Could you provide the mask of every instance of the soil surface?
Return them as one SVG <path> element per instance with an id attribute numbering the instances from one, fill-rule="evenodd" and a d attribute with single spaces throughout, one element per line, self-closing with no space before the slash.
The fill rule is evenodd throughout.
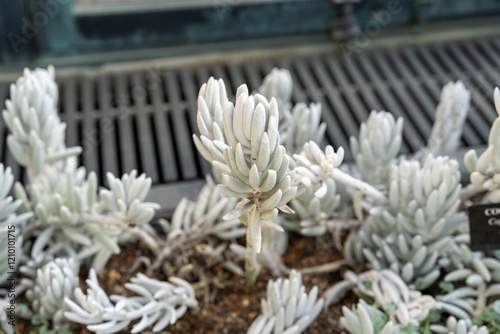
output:
<path id="1" fill-rule="evenodd" d="M 225 269 L 217 259 L 212 259 L 213 265 L 196 250 L 191 249 L 178 255 L 174 263 L 166 261 L 161 269 L 146 273 L 152 278 L 164 280 L 171 275 L 179 275 L 179 265 L 181 265 L 182 277 L 193 284 L 199 304 L 198 309 L 191 309 L 173 325 L 169 326 L 160 333 L 189 333 L 194 334 L 245 333 L 254 319 L 261 313 L 261 298 L 264 298 L 268 280 L 275 278 L 268 269 L 263 268 L 259 275 L 254 294 L 250 294 L 245 291 L 245 278 Z M 132 295 L 124 286 L 137 272 L 146 272 L 148 259 L 152 259 L 152 253 L 147 249 L 134 244 L 123 248 L 121 253 L 112 257 L 105 268 L 99 274 L 99 283 L 108 294 Z M 290 268 L 298 269 L 320 265 L 342 259 L 342 253 L 336 249 L 331 235 L 313 238 L 307 238 L 291 233 L 288 247 L 282 259 L 283 263 Z M 340 322 L 342 304 L 349 306 L 358 299 L 353 295 L 348 295 L 341 304 L 333 305 L 323 311 L 316 320 L 304 333 L 309 334 L 343 333 Z M 314 285 L 318 286 L 320 296 L 332 285 L 340 280 L 342 271 L 346 269 L 345 265 L 338 272 L 317 274 L 302 274 L 303 283 L 308 292 Z M 19 319 L 17 327 L 20 333 L 27 333 L 34 328 L 38 334 L 36 326 L 31 325 L 30 321 Z M 83 325 L 71 324 L 70 329 L 72 333 L 89 333 Z M 83 269 L 81 273 L 80 285 L 83 290 L 87 289 L 85 281 L 89 271 Z M 230 259 L 243 267 L 243 262 L 234 258 Z M 130 327 L 122 333 L 130 333 Z M 225 257 L 231 252 L 224 252 Z M 146 331 L 142 333 L 153 333 Z"/>

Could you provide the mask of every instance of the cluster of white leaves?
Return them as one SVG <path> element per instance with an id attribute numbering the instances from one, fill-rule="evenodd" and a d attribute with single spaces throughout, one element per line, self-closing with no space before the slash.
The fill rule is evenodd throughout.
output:
<path id="1" fill-rule="evenodd" d="M 387 321 L 384 313 L 380 310 L 368 304 L 363 300 L 360 301 L 352 310 L 345 306 L 342 307 L 343 315 L 340 320 L 342 325 L 352 334 L 395 334 L 399 333 L 398 327 L 394 325 L 392 321 Z"/>
<path id="2" fill-rule="evenodd" d="M 451 253 L 449 257 L 450 267 L 454 268 L 446 274 L 443 280 L 461 286 L 446 294 L 435 297 L 439 302 L 439 308 L 453 316 L 459 319 L 467 319 L 470 317 L 484 313 L 486 309 L 493 306 L 493 301 L 500 296 L 500 260 L 494 257 L 487 257 L 481 252 L 472 252 L 466 243 L 460 245 L 458 252 Z"/>
<path id="3" fill-rule="evenodd" d="M 68 310 L 64 314 L 66 318 L 72 321 L 86 325 L 88 330 L 100 333 L 115 333 L 125 329 L 132 321 L 139 320 L 132 328 L 132 333 L 139 333 L 154 324 L 153 331 L 158 333 L 170 324 L 174 324 L 178 319 L 184 315 L 188 308 L 196 307 L 197 303 L 192 286 L 187 282 L 179 278 L 171 277 L 168 283 L 149 278 L 140 273 L 124 286 L 138 295 L 130 297 L 125 297 L 117 295 L 108 296 L 99 285 L 95 271 L 91 270 L 86 282 L 89 287 L 86 296 L 80 288 L 76 288 L 74 292 L 74 299 L 66 298 L 65 300 Z"/>
<path id="4" fill-rule="evenodd" d="M 51 320 L 54 327 L 56 328 L 66 320 L 64 316 L 65 307 L 64 298 L 73 299 L 74 289 L 78 287 L 79 281 L 79 263 L 70 258 L 58 258 L 53 261 L 49 262 L 37 271 L 36 279 L 29 288 L 26 294 L 27 299 L 31 302 L 31 308 L 45 321 Z"/>
<path id="5" fill-rule="evenodd" d="M 261 300 L 262 306 L 262 314 L 257 317 L 251 325 L 247 333 L 250 334 L 297 334 L 303 332 L 316 318 L 322 310 L 324 303 L 322 298 L 318 299 L 318 287 L 313 287 L 309 293 L 305 293 L 305 288 L 302 284 L 302 278 L 300 273 L 292 271 L 288 279 L 278 279 L 275 281 L 269 281 L 267 287 L 267 296 Z"/>
<path id="6" fill-rule="evenodd" d="M 9 274 L 6 273 L 16 271 L 19 261 L 8 262 L 9 254 L 14 256 L 9 258 L 14 259 L 16 254 L 22 254 L 20 253 L 23 238 L 20 234 L 20 225 L 32 216 L 30 212 L 17 215 L 17 211 L 22 204 L 22 200 L 13 200 L 12 196 L 8 196 L 13 184 L 14 180 L 10 167 L 5 168 L 1 162 L 0 165 L 0 251 L 2 255 L 0 259 L 0 284 L 4 282 Z M 12 248 L 9 252 L 9 243 Z"/>
<path id="7" fill-rule="evenodd" d="M 117 254 L 120 250 L 119 245 L 120 237 L 131 231 L 138 231 L 127 224 L 137 225 L 143 227 L 151 220 L 158 205 L 154 203 L 143 202 L 151 186 L 151 178 L 146 178 L 144 174 L 138 177 L 135 170 L 128 174 L 123 174 L 121 181 L 108 173 L 108 179 L 111 190 L 103 189 L 98 193 L 96 174 L 92 172 L 86 177 L 85 168 L 61 170 L 53 166 L 46 166 L 44 172 L 30 185 L 29 198 L 19 190 L 19 197 L 24 198 L 28 207 L 32 208 L 35 213 L 36 222 L 30 234 L 38 236 L 34 245 L 35 255 L 51 244 L 61 242 L 71 246 L 76 251 L 79 261 L 93 256 L 92 266 L 97 269 L 101 268 L 113 253 Z"/>
<path id="8" fill-rule="evenodd" d="M 341 196 L 337 192 L 337 185 L 335 181 L 331 179 L 322 179 L 311 173 L 304 167 L 301 166 L 296 168 L 297 174 L 303 175 L 306 174 L 310 176 L 302 178 L 298 186 L 298 190 L 296 196 L 290 201 L 290 206 L 296 213 L 292 215 L 288 215 L 282 219 L 281 223 L 285 229 L 299 233 L 305 236 L 316 236 L 323 235 L 327 230 L 327 222 L 331 213 L 335 211 L 339 206 L 341 201 Z"/>
<path id="9" fill-rule="evenodd" d="M 136 169 L 129 174 L 124 174 L 121 179 L 117 178 L 110 172 L 107 173 L 107 179 L 110 190 L 106 189 L 101 189 L 99 195 L 102 202 L 99 208 L 99 211 L 110 216 L 113 216 L 125 222 L 129 222 L 138 225 L 144 225 L 150 222 L 154 216 L 155 210 L 160 209 L 159 204 L 150 202 L 144 202 L 151 188 L 152 180 L 143 173 L 138 178 Z"/>
<path id="10" fill-rule="evenodd" d="M 31 178 L 42 173 L 45 164 L 50 164 L 80 153 L 81 147 L 66 148 L 64 143 L 66 124 L 60 121 L 57 112 L 58 91 L 53 67 L 49 66 L 48 70 L 38 68 L 32 72 L 28 69 L 24 70 L 23 76 L 18 79 L 16 83 L 11 85 L 10 92 L 10 99 L 6 100 L 6 108 L 3 112 L 3 118 L 11 133 L 7 139 L 9 150 L 20 164 L 28 168 L 28 173 Z"/>
<path id="11" fill-rule="evenodd" d="M 291 186 L 293 174 L 289 169 L 289 158 L 286 154 L 285 149 L 280 143 L 280 136 L 278 131 L 279 115 L 277 103 L 275 99 L 268 100 L 260 94 L 249 95 L 246 85 L 238 87 L 235 106 L 230 102 L 226 104 L 222 114 L 223 133 L 219 127 L 217 113 L 203 106 L 198 109 L 202 126 L 210 124 L 214 135 L 210 138 L 210 132 L 200 129 L 201 137 L 193 136 L 196 146 L 205 159 L 212 163 L 214 167 L 223 173 L 223 184 L 219 185 L 219 189 L 224 195 L 243 199 L 232 214 L 226 217 L 228 219 L 237 218 L 247 213 L 248 219 L 241 221 L 249 227 L 248 239 L 254 248 L 259 252 L 261 248 L 261 221 L 268 222 L 278 215 L 278 208 L 286 209 L 286 203 L 295 195 L 296 187 Z M 216 96 L 212 101 L 217 100 L 217 90 L 213 89 L 211 94 Z M 200 93 L 204 93 L 203 88 Z"/>
<path id="12" fill-rule="evenodd" d="M 439 334 L 488 334 L 488 330 L 486 326 L 482 326 L 480 327 L 472 323 L 471 319 L 463 319 L 457 320 L 457 318 L 451 316 L 446 320 L 446 325 L 436 324 L 430 325 L 429 329 L 430 329 L 432 333 Z"/>
<path id="13" fill-rule="evenodd" d="M 326 123 L 321 122 L 321 104 L 317 103 L 312 103 L 308 106 L 304 103 L 299 103 L 294 106 L 290 116 L 284 121 L 285 128 L 280 131 L 281 137 L 281 142 L 285 147 L 289 155 L 298 154 L 302 151 L 304 144 L 310 141 L 315 141 L 319 146 L 323 140 L 326 129 Z"/>
<path id="14" fill-rule="evenodd" d="M 472 186 L 480 192 L 485 190 L 487 193 L 483 200 L 483 202 L 495 203 L 500 201 L 500 89 L 497 87 L 494 92 L 494 99 L 496 110 L 499 115 L 492 125 L 489 136 L 488 146 L 485 152 L 478 158 L 477 154 L 475 150 L 471 150 L 467 152 L 464 158 L 464 162 L 467 169 L 471 174 L 470 179 Z"/>
<path id="15" fill-rule="evenodd" d="M 308 141 L 304 146 L 301 154 L 294 154 L 293 157 L 299 167 L 294 168 L 298 178 L 303 184 L 307 186 L 313 183 L 317 179 L 323 180 L 330 179 L 355 189 L 362 194 L 366 195 L 372 200 L 378 203 L 386 203 L 387 199 L 385 195 L 377 189 L 369 184 L 350 175 L 338 169 L 344 158 L 344 149 L 340 146 L 336 153 L 332 146 L 328 145 L 324 152 L 314 141 Z M 326 182 L 323 182 L 320 188 L 315 191 L 315 196 L 321 198 L 327 194 L 328 190 Z"/>
<path id="16" fill-rule="evenodd" d="M 292 93 L 293 81 L 290 73 L 288 70 L 284 69 L 273 68 L 271 72 L 265 77 L 261 85 L 258 90 L 259 94 L 263 95 L 267 100 L 272 100 L 270 99 L 275 98 L 277 102 L 281 117 L 285 117 L 288 115 L 290 108 L 290 101 Z M 287 150 L 289 149 L 287 146 Z"/>
<path id="17" fill-rule="evenodd" d="M 155 268 L 165 259 L 174 254 L 176 250 L 188 244 L 200 243 L 209 236 L 212 235 L 222 240 L 233 240 L 246 235 L 246 229 L 238 219 L 226 220 L 222 218 L 225 214 L 233 209 L 237 201 L 235 198 L 230 198 L 223 195 L 219 192 L 216 185 L 211 177 L 207 176 L 207 183 L 201 190 L 195 202 L 191 201 L 186 198 L 182 199 L 177 206 L 173 214 L 170 222 L 163 219 L 158 220 L 160 225 L 167 236 L 165 241 L 160 244 L 161 249 L 158 254 L 154 266 Z"/>
<path id="18" fill-rule="evenodd" d="M 460 80 L 456 82 L 450 82 L 444 86 L 441 92 L 440 102 L 436 109 L 433 127 L 426 147 L 417 152 L 415 158 L 425 158 L 429 153 L 435 156 L 444 155 L 449 155 L 455 152 L 459 147 L 465 121 L 470 105 L 470 92 Z"/>
<path id="19" fill-rule="evenodd" d="M 438 260 L 441 256 L 445 256 L 449 247 L 457 247 L 451 236 L 458 235 L 465 223 L 466 219 L 465 213 L 459 213 L 460 175 L 457 162 L 446 157 L 434 157 L 429 155 L 422 167 L 418 161 L 404 161 L 391 167 L 391 178 L 389 190 L 389 202 L 387 206 L 375 206 L 370 209 L 370 216 L 357 234 L 351 234 L 346 244 L 346 259 L 353 264 L 367 259 L 374 269 L 381 270 L 387 267 L 399 274 L 408 283 L 416 283 L 419 289 L 424 289 L 436 281 L 440 275 Z"/>
<path id="20" fill-rule="evenodd" d="M 339 298 L 350 289 L 354 288 L 356 292 L 364 298 L 374 300 L 377 304 L 382 306 L 389 320 L 395 325 L 404 327 L 410 324 L 416 326 L 427 317 L 430 311 L 436 307 L 436 301 L 432 296 L 424 295 L 419 291 L 411 288 L 405 283 L 399 275 L 390 270 L 387 269 L 379 271 L 373 270 L 367 271 L 357 275 L 348 270 L 344 275 L 344 280 L 338 283 L 326 292 L 327 304 Z"/>
<path id="21" fill-rule="evenodd" d="M 388 187 L 391 162 L 395 159 L 400 150 L 402 142 L 403 118 L 398 118 L 397 122 L 393 115 L 385 111 L 377 112 L 372 110 L 367 121 L 361 124 L 358 138 L 352 136 L 350 139 L 351 150 L 355 160 L 361 179 L 372 185 L 383 189 Z"/>

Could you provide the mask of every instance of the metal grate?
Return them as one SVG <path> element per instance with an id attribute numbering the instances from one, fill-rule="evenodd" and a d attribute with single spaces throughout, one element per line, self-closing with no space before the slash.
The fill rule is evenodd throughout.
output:
<path id="1" fill-rule="evenodd" d="M 135 168 L 151 177 L 155 186 L 152 195 L 168 212 L 182 196 L 195 194 L 210 166 L 196 151 L 190 135 L 196 130 L 196 100 L 198 89 L 211 76 L 223 78 L 228 88 L 228 94 L 233 95 L 240 84 L 247 83 L 251 91 L 257 89 L 264 76 L 275 66 L 290 69 L 294 82 L 292 102 L 320 102 L 323 107 L 323 118 L 327 125 L 327 141 L 335 147 L 349 148 L 349 136 L 357 134 L 360 123 L 365 120 L 372 109 L 389 111 L 405 118 L 403 153 L 414 152 L 424 145 L 430 133 L 441 88 L 447 81 L 461 79 L 472 92 L 472 104 L 462 138 L 464 147 L 483 145 L 487 142 L 489 128 L 496 116 L 492 96 L 495 85 L 500 85 L 500 37 L 455 42 L 364 51 L 347 58 L 337 53 L 331 53 L 252 62 L 204 65 L 192 68 L 170 69 L 145 68 L 141 71 L 103 74 L 96 77 L 71 76 L 59 79 L 60 95 L 59 107 L 62 119 L 67 122 L 67 146 L 80 145 L 85 149 L 80 162 L 89 170 L 96 170 L 102 184 L 107 170 L 119 175 Z M 3 122 L 0 126 L 0 160 L 12 167 L 16 178 L 22 179 L 24 174 L 6 148 L 7 132 Z M 0 84 L 0 102 L 8 98 L 8 84 Z M 347 149 L 346 160 L 353 158 Z"/>

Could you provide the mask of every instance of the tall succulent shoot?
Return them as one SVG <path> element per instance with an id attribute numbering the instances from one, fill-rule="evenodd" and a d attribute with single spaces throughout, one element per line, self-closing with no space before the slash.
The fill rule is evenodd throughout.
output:
<path id="1" fill-rule="evenodd" d="M 11 133 L 6 140 L 10 151 L 18 162 L 23 166 L 27 167 L 28 174 L 31 179 L 43 172 L 44 164 L 50 164 L 64 159 L 70 156 L 80 154 L 81 147 L 66 148 L 64 142 L 66 125 L 60 121 L 57 112 L 58 90 L 55 81 L 55 72 L 53 67 L 49 66 L 48 70 L 42 69 L 37 69 L 33 72 L 27 69 L 24 70 L 23 76 L 18 79 L 16 83 L 10 86 L 10 99 L 6 100 L 6 108 L 3 112 L 3 118 Z"/>
<path id="2" fill-rule="evenodd" d="M 350 139 L 351 150 L 360 174 L 361 179 L 378 188 L 388 188 L 391 163 L 400 151 L 402 140 L 403 119 L 399 118 L 395 120 L 393 115 L 385 111 L 377 112 L 372 110 L 367 121 L 361 124 L 359 134 L 359 139 L 353 136 Z"/>
<path id="3" fill-rule="evenodd" d="M 449 155 L 455 152 L 459 147 L 465 121 L 470 105 L 470 92 L 460 80 L 456 82 L 450 82 L 444 86 L 441 92 L 440 102 L 436 109 L 434 124 L 426 147 L 417 152 L 416 158 L 424 158 L 428 154 L 433 154 L 434 156 L 443 155 Z"/>
<path id="4" fill-rule="evenodd" d="M 479 192 L 486 192 L 486 195 L 483 201 L 493 203 L 500 202 L 500 91 L 498 87 L 494 90 L 494 99 L 496 111 L 499 115 L 492 125 L 489 136 L 488 146 L 485 152 L 478 158 L 476 151 L 472 150 L 468 151 L 464 158 L 465 165 L 467 169 L 471 174 L 470 179 L 472 186 Z"/>
<path id="5" fill-rule="evenodd" d="M 285 204 L 296 194 L 296 187 L 291 186 L 293 174 L 289 169 L 289 158 L 284 147 L 280 144 L 280 136 L 278 131 L 279 119 L 278 105 L 273 97 L 270 102 L 261 94 L 249 95 L 246 85 L 238 87 L 235 106 L 230 101 L 224 109 L 222 120 L 224 132 L 220 131 L 219 120 L 216 112 L 219 108 L 210 109 L 202 103 L 197 113 L 201 116 L 201 124 L 213 130 L 213 137 L 209 137 L 202 134 L 211 134 L 203 129 L 200 130 L 201 137 L 194 136 L 195 144 L 202 155 L 218 169 L 223 173 L 222 182 L 218 188 L 224 195 L 241 199 L 235 210 L 226 216 L 227 220 L 237 217 L 248 227 L 247 238 L 247 256 L 246 260 L 247 280 L 248 287 L 252 287 L 255 283 L 257 266 L 255 253 L 261 251 L 261 223 L 281 230 L 278 225 L 273 224 L 271 220 L 278 215 L 278 208 L 289 211 Z M 212 91 L 215 96 L 212 101 L 221 93 L 216 89 L 209 89 L 216 81 L 209 81 L 206 89 L 199 90 L 201 94 Z M 198 99 L 204 101 L 207 97 Z"/>
<path id="6" fill-rule="evenodd" d="M 284 69 L 273 68 L 271 72 L 265 77 L 261 85 L 258 90 L 259 94 L 263 95 L 267 100 L 272 100 L 270 99 L 275 98 L 280 112 L 280 117 L 287 117 L 289 113 L 291 94 L 292 96 L 293 81 L 290 73 L 288 70 Z"/>

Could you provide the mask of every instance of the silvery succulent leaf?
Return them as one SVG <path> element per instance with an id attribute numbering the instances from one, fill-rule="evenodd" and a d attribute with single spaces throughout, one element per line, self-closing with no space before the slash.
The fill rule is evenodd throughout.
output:
<path id="1" fill-rule="evenodd" d="M 137 296 L 127 297 L 113 295 L 109 297 L 99 285 L 95 271 L 91 270 L 86 282 L 89 287 L 86 296 L 80 288 L 75 289 L 75 296 L 74 301 L 69 298 L 65 299 L 68 310 L 64 314 L 69 320 L 86 325 L 88 330 L 100 333 L 114 333 L 119 332 L 128 326 L 132 321 L 141 320 L 132 327 L 132 333 L 140 333 L 154 324 L 153 328 L 154 332 L 160 331 L 169 325 L 175 323 L 190 308 L 197 307 L 193 289 L 189 283 L 179 278 L 171 277 L 169 283 L 152 279 L 140 273 L 124 286 L 129 290 L 134 292 Z"/>
<path id="2" fill-rule="evenodd" d="M 442 155 L 449 155 L 453 153 L 458 149 L 466 117 L 470 107 L 470 92 L 460 80 L 456 82 L 450 82 L 444 86 L 441 92 L 440 102 L 436 109 L 434 124 L 426 147 L 416 153 L 415 158 L 421 158 L 427 156 L 429 153 L 435 156 Z"/>
<path id="3" fill-rule="evenodd" d="M 64 300 L 67 299 L 73 300 L 74 296 L 74 289 L 78 287 L 79 279 L 79 264 L 71 258 L 58 258 L 53 261 L 49 262 L 37 271 L 36 279 L 33 283 L 33 285 L 26 293 L 27 300 L 30 300 L 32 309 L 44 320 L 51 320 L 54 327 L 57 328 L 62 322 L 66 321 L 64 314 L 66 307 Z"/>
<path id="4" fill-rule="evenodd" d="M 275 281 L 269 281 L 267 288 L 267 297 L 261 301 L 262 305 L 262 314 L 255 319 L 248 330 L 247 334 L 265 334 L 274 333 L 278 334 L 285 333 L 302 333 L 316 318 L 322 310 L 324 303 L 323 298 L 317 299 L 318 289 L 314 286 L 309 293 L 305 293 L 305 288 L 302 284 L 302 278 L 300 274 L 292 270 L 288 279 L 279 279 Z"/>
<path id="5" fill-rule="evenodd" d="M 280 115 L 286 113 L 290 108 L 290 101 L 292 93 L 293 81 L 290 73 L 288 70 L 284 69 L 273 68 L 271 72 L 265 77 L 261 85 L 258 90 L 259 94 L 263 95 L 267 100 L 271 100 L 273 97 L 276 99 L 280 113 Z"/>
<path id="6" fill-rule="evenodd" d="M 53 67 L 49 66 L 48 70 L 38 69 L 32 72 L 28 69 L 24 69 L 23 76 L 18 79 L 16 83 L 11 85 L 10 100 L 6 100 L 6 108 L 3 112 L 3 118 L 11 133 L 7 139 L 9 150 L 20 164 L 27 167 L 30 178 L 40 174 L 43 170 L 45 164 L 50 164 L 78 154 L 82 151 L 80 147 L 66 148 L 64 143 L 66 123 L 61 122 L 57 114 L 57 107 L 58 91 Z"/>
<path id="7" fill-rule="evenodd" d="M 486 191 L 487 193 L 482 202 L 493 203 L 500 202 L 500 175 L 500 160 L 500 117 L 497 117 L 492 126 L 489 135 L 488 148 L 478 157 L 475 150 L 471 150 L 467 152 L 464 158 L 464 162 L 467 169 L 471 174 L 470 179 L 472 186 L 479 191 Z M 497 113 L 500 115 L 500 91 L 498 87 L 494 90 L 494 100 Z"/>
<path id="8" fill-rule="evenodd" d="M 388 187 L 391 162 L 395 159 L 401 148 L 402 140 L 403 119 L 398 117 L 397 122 L 392 114 L 384 111 L 378 112 L 372 110 L 367 121 L 361 124 L 358 138 L 352 136 L 350 139 L 350 147 L 360 174 L 361 179 L 376 187 L 384 188 Z"/>
<path id="9" fill-rule="evenodd" d="M 446 325 L 442 325 L 438 324 L 430 325 L 429 329 L 430 329 L 432 333 L 439 334 L 453 334 L 457 333 L 472 334 L 488 334 L 488 330 L 486 326 L 482 326 L 480 327 L 472 323 L 471 319 L 458 319 L 452 316 L 451 316 L 446 320 Z"/>

